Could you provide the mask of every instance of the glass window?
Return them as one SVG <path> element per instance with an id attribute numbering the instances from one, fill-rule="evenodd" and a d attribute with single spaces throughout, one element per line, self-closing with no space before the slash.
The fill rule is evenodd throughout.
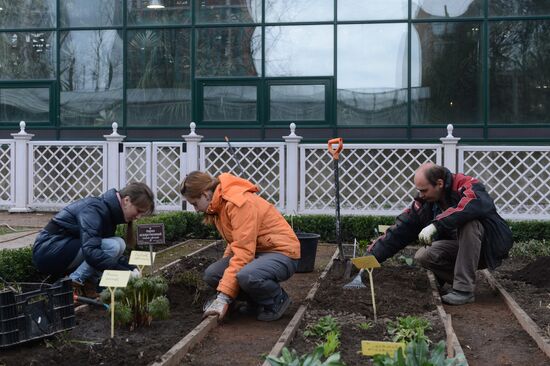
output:
<path id="1" fill-rule="evenodd" d="M 60 2 L 60 22 L 62 27 L 84 27 L 105 26 L 118 25 L 122 24 L 122 0 L 65 0 Z"/>
<path id="2" fill-rule="evenodd" d="M 394 24 L 338 25 L 337 76 L 337 119 L 339 125 L 407 124 L 407 23 L 395 23 Z"/>
<path id="3" fill-rule="evenodd" d="M 491 23 L 489 29 L 489 123 L 550 123 L 550 40 L 548 36 L 550 32 L 550 20 L 538 21 L 506 21 Z"/>
<path id="4" fill-rule="evenodd" d="M 197 53 L 196 68 L 195 72 L 197 76 L 261 76 L 261 28 L 249 27 L 230 27 L 228 28 L 206 28 L 197 30 Z"/>
<path id="5" fill-rule="evenodd" d="M 175 125 L 189 122 L 191 118 L 190 56 L 190 29 L 174 29 L 172 30 L 137 30 L 128 32 L 127 85 L 127 125 Z"/>
<path id="6" fill-rule="evenodd" d="M 334 0 L 265 0 L 265 20 L 270 23 L 289 22 L 318 21 L 332 21 L 334 18 Z"/>
<path id="7" fill-rule="evenodd" d="M 261 22 L 262 2 L 261 0 L 251 0 L 247 1 L 237 0 L 227 0 L 223 1 L 215 0 L 196 0 L 195 5 L 196 15 L 198 23 L 257 23 Z"/>
<path id="8" fill-rule="evenodd" d="M 157 0 L 156 3 L 163 7 L 149 7 L 153 1 L 149 0 L 127 0 L 128 18 L 127 20 L 129 25 L 146 25 L 185 24 L 190 24 L 191 20 L 191 0 Z"/>
<path id="9" fill-rule="evenodd" d="M 442 23 L 434 22 L 432 23 L 416 23 L 412 29 L 411 40 L 412 53 L 411 62 L 411 111 L 413 124 L 482 123 L 481 62 L 480 46 L 481 38 L 481 25 L 477 22 L 450 22 Z"/>
<path id="10" fill-rule="evenodd" d="M 257 121 L 257 87 L 254 85 L 234 85 L 230 86 L 203 86 L 203 104 L 202 121 L 227 121 L 231 122 L 242 121 Z"/>
<path id="11" fill-rule="evenodd" d="M 443 18 L 470 17 L 483 16 L 483 0 L 413 0 L 412 5 L 412 19 Z"/>
<path id="12" fill-rule="evenodd" d="M 5 29 L 12 28 L 44 28 L 55 27 L 56 23 L 56 0 L 28 0 L 24 1 L 18 0 L 0 1 L 0 27 Z"/>
<path id="13" fill-rule="evenodd" d="M 117 30 L 96 30 L 94 31 L 82 31 L 60 32 L 60 85 L 61 89 L 60 110 L 60 121 L 63 126 L 100 126 L 109 125 L 114 121 L 122 122 L 122 88 L 123 72 L 122 41 Z"/>
<path id="14" fill-rule="evenodd" d="M 27 123 L 40 122 L 49 122 L 50 90 L 48 87 L 40 88 L 0 88 L 0 123 L 18 123 L 23 120 Z"/>
<path id="15" fill-rule="evenodd" d="M 408 0 L 372 0 L 368 1 L 346 0 L 338 0 L 338 20 L 342 21 L 361 20 L 374 20 L 397 19 L 407 19 L 408 15 Z"/>
<path id="16" fill-rule="evenodd" d="M 55 48 L 55 37 L 53 32 L 48 32 L 38 31 L 36 32 L 0 32 L 0 79 L 9 80 L 42 79 L 50 79 L 55 78 L 55 57 L 56 53 Z"/>
<path id="17" fill-rule="evenodd" d="M 550 15 L 550 1 L 546 0 L 532 1 L 534 0 L 488 0 L 489 8 L 489 16 L 503 16 L 526 15 Z"/>
<path id="18" fill-rule="evenodd" d="M 325 121 L 325 85 L 271 85 L 269 89 L 270 113 L 270 121 Z"/>
<path id="19" fill-rule="evenodd" d="M 265 54 L 266 76 L 282 76 L 286 77 L 301 76 L 333 76 L 334 42 L 333 25 L 301 25 L 299 26 L 284 26 L 266 27 L 265 44 Z"/>

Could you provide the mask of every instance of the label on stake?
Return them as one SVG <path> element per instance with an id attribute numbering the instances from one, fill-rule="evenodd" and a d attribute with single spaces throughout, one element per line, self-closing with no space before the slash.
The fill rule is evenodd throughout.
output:
<path id="1" fill-rule="evenodd" d="M 372 356 L 382 354 L 380 355 L 388 354 L 393 357 L 395 351 L 400 348 L 405 349 L 405 343 L 401 342 L 394 342 L 372 341 L 361 341 L 361 346 L 362 354 L 366 356 Z"/>
<path id="2" fill-rule="evenodd" d="M 131 252 L 129 260 L 129 264 L 141 266 L 151 266 L 151 254 L 150 252 L 142 251 L 137 251 L 135 250 Z M 156 253 L 154 252 L 152 254 L 153 258 L 153 262 L 155 259 Z"/>
<path id="3" fill-rule="evenodd" d="M 126 270 L 104 270 L 99 286 L 104 287 L 126 287 L 130 277 L 130 271 Z"/>
<path id="4" fill-rule="evenodd" d="M 375 256 L 371 255 L 367 256 L 354 258 L 351 259 L 352 263 L 358 268 L 362 269 L 377 268 L 381 267 L 380 263 L 377 260 Z"/>

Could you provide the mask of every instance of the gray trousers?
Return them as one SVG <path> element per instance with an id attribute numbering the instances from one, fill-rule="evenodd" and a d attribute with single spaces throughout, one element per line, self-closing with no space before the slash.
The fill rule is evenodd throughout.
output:
<path id="1" fill-rule="evenodd" d="M 280 295 L 281 289 L 279 282 L 285 281 L 293 275 L 297 269 L 298 261 L 279 253 L 256 253 L 256 258 L 251 262 L 243 267 L 237 274 L 237 280 L 241 290 L 237 299 L 242 300 L 251 301 L 265 306 L 273 304 L 276 296 Z M 231 257 L 225 257 L 210 265 L 204 272 L 203 278 L 206 283 L 216 289 L 228 265 Z"/>
<path id="2" fill-rule="evenodd" d="M 473 292 L 475 288 L 476 270 L 485 267 L 483 259 L 480 264 L 481 246 L 484 234 L 484 229 L 481 223 L 477 219 L 466 223 L 463 227 L 458 229 L 458 240 L 444 240 L 434 241 L 431 246 L 420 248 L 415 255 L 415 260 L 423 267 L 432 271 L 440 279 L 448 283 L 452 284 L 453 289 L 461 291 Z"/>

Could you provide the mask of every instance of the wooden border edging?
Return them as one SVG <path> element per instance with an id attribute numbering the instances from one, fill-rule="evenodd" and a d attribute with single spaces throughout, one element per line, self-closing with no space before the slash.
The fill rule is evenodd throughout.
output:
<path id="1" fill-rule="evenodd" d="M 512 297 L 492 275 L 487 269 L 481 271 L 489 284 L 494 290 L 498 290 L 500 294 L 504 299 L 509 308 L 516 318 L 522 327 L 532 338 L 537 344 L 540 349 L 550 358 L 550 340 L 541 329 L 529 316 L 517 303 Z"/>
<path id="2" fill-rule="evenodd" d="M 217 316 L 212 315 L 207 317 L 181 340 L 162 356 L 160 360 L 150 365 L 153 366 L 177 366 L 190 349 L 195 345 L 201 341 L 208 335 L 209 331 L 217 326 Z"/>
<path id="3" fill-rule="evenodd" d="M 432 296 L 436 305 L 438 313 L 443 323 L 445 328 L 447 348 L 447 356 L 456 358 L 460 361 L 460 365 L 468 366 L 468 364 L 465 355 L 454 330 L 452 323 L 451 315 L 446 313 L 443 307 L 440 296 L 438 291 L 434 274 L 430 271 L 427 271 L 427 275 L 432 289 Z"/>
<path id="4" fill-rule="evenodd" d="M 339 253 L 338 249 L 336 249 L 334 254 L 319 277 L 310 290 L 304 301 L 304 303 L 300 306 L 291 320 L 268 355 L 269 356 L 277 357 L 285 346 L 287 346 L 293 338 L 295 333 L 299 326 L 305 314 L 309 303 L 314 297 L 322 281 L 332 266 Z M 270 364 L 267 360 L 261 366 L 270 366 Z"/>
<path id="5" fill-rule="evenodd" d="M 153 273 L 156 273 L 166 269 L 173 265 L 174 265 L 179 262 L 183 259 L 192 256 L 201 252 L 220 243 L 220 240 L 217 240 L 200 248 L 186 255 L 181 258 L 175 260 L 165 265 L 160 268 L 156 269 Z M 177 245 L 182 245 L 186 243 L 184 242 L 180 244 Z"/>

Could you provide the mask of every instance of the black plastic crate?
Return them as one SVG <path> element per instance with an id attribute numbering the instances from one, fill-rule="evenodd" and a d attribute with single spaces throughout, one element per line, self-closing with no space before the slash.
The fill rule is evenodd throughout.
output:
<path id="1" fill-rule="evenodd" d="M 75 324 L 74 306 L 72 285 L 70 278 L 65 278 L 53 284 L 40 284 L 32 285 L 23 292 L 19 293 L 10 290 L 0 292 L 0 348 L 7 347 L 32 340 L 46 337 L 73 328 Z"/>

